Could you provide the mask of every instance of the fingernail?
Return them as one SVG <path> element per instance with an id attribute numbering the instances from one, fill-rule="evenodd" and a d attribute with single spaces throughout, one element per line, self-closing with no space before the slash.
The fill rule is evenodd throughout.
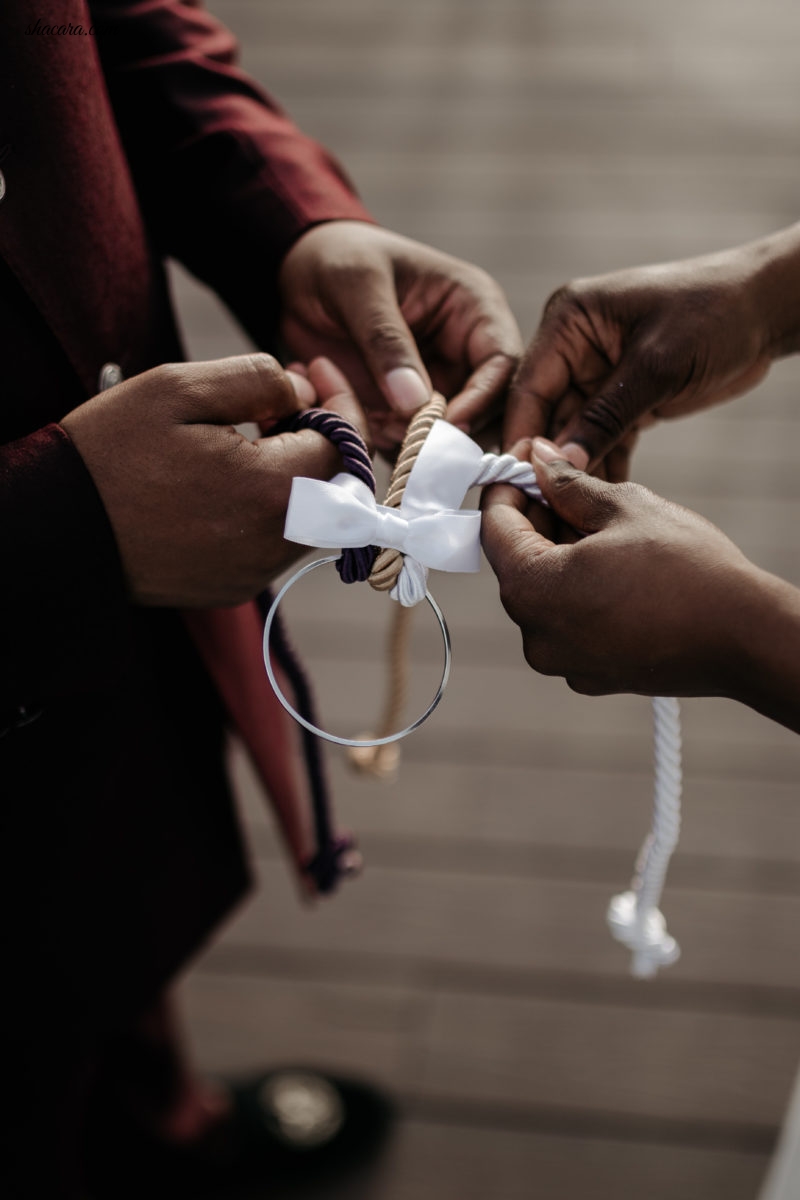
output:
<path id="1" fill-rule="evenodd" d="M 560 453 L 561 457 L 566 459 L 574 466 L 580 470 L 586 470 L 589 462 L 589 454 L 583 446 L 575 442 L 569 442 L 560 447 Z"/>
<path id="2" fill-rule="evenodd" d="M 411 415 L 430 399 L 430 391 L 419 374 L 413 367 L 399 367 L 388 372 L 386 378 L 387 387 L 394 407 L 400 414 Z"/>
<path id="3" fill-rule="evenodd" d="M 301 404 L 312 405 L 316 399 L 316 393 L 311 383 L 304 377 L 291 370 L 287 370 L 286 375 L 297 397 Z"/>
<path id="4" fill-rule="evenodd" d="M 559 461 L 563 462 L 565 458 L 564 450 L 558 447 L 553 443 L 546 439 L 538 437 L 533 440 L 533 456 L 541 461 L 545 463 Z"/>

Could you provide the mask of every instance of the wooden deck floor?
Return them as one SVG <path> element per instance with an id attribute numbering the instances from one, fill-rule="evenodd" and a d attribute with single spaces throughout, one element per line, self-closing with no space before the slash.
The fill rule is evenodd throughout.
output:
<path id="1" fill-rule="evenodd" d="M 365 877 L 313 912 L 299 907 L 248 767 L 235 747 L 232 757 L 261 880 L 258 894 L 191 973 L 183 989 L 200 1059 L 209 1069 L 246 1071 L 265 1063 L 298 1060 L 363 1072 L 399 1097 L 403 1118 L 393 1146 L 372 1176 L 333 1194 L 367 1200 L 616 1200 L 629 1194 L 659 1200 L 755 1200 L 800 1055 L 800 747 L 795 737 L 729 702 L 686 703 L 686 825 L 664 904 L 684 957 L 654 983 L 636 982 L 603 927 L 606 900 L 626 883 L 649 814 L 649 705 L 635 698 L 589 700 L 527 670 L 487 567 L 477 579 L 439 577 L 434 588 L 454 633 L 455 669 L 447 697 L 431 721 L 407 743 L 400 780 L 384 787 L 351 776 L 339 755 L 330 757 L 343 823 L 359 832 L 367 863 Z M 800 73 L 797 62 L 800 9 L 790 0 L 675 0 L 665 6 L 608 0 L 212 0 L 212 6 L 243 38 L 245 64 L 346 163 L 368 203 L 386 225 L 483 264 L 504 284 L 525 332 L 532 331 L 549 290 L 572 276 L 720 248 L 795 221 L 800 191 Z M 780 364 L 756 393 L 714 413 L 650 433 L 635 462 L 636 478 L 713 518 L 758 562 L 800 584 L 799 361 Z M 293 629 L 324 692 L 346 661 L 352 684 L 335 698 L 342 722 L 358 720 L 356 697 L 376 684 L 370 666 L 385 608 L 346 605 L 329 580 L 298 602 Z M 178 273 L 175 286 L 195 358 L 237 351 L 243 341 L 207 294 Z M 433 643 L 423 627 L 415 656 L 421 673 Z"/>

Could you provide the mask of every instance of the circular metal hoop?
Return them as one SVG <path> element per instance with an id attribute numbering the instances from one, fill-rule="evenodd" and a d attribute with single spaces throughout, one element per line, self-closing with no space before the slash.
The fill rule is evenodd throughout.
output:
<path id="1" fill-rule="evenodd" d="M 266 619 L 263 638 L 263 654 L 266 671 L 271 685 L 278 699 L 286 711 L 302 726 L 310 732 L 330 742 L 348 747 L 377 747 L 401 740 L 423 724 L 440 702 L 449 678 L 452 654 L 449 631 L 443 613 L 429 591 L 425 597 L 437 620 L 443 637 L 444 647 L 444 663 L 442 675 L 437 691 L 432 701 L 420 716 L 404 729 L 385 737 L 373 739 L 350 739 L 333 734 L 316 726 L 302 716 L 293 706 L 282 692 L 272 666 L 269 645 L 272 625 L 280 603 L 293 585 L 316 568 L 338 561 L 338 555 L 332 555 L 312 562 L 299 569 L 283 586 L 275 597 Z"/>

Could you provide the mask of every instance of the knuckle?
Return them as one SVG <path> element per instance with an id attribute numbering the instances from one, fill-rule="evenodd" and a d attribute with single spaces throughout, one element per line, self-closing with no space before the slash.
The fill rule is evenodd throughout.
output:
<path id="1" fill-rule="evenodd" d="M 651 491 L 642 485 L 631 481 L 624 481 L 615 485 L 615 495 L 621 507 L 641 509 L 643 505 L 649 505 L 655 497 Z"/>
<path id="2" fill-rule="evenodd" d="M 523 648 L 525 659 L 529 666 L 539 674 L 550 677 L 554 677 L 562 674 L 558 660 L 558 654 L 554 651 L 551 640 L 545 637 L 540 633 L 524 637 Z"/>
<path id="3" fill-rule="evenodd" d="M 553 291 L 545 302 L 542 314 L 542 320 L 568 319 L 578 311 L 583 312 L 586 306 L 591 300 L 594 295 L 588 280 L 580 279 L 574 279 L 563 284 Z"/>
<path id="4" fill-rule="evenodd" d="M 581 415 L 584 423 L 606 440 L 617 441 L 626 433 L 633 415 L 628 395 L 611 395 L 600 393 L 586 408 Z"/>
<path id="5" fill-rule="evenodd" d="M 599 679 L 583 675 L 574 675 L 570 674 L 565 676 L 565 680 L 571 691 L 584 696 L 595 697 L 610 694 L 611 689 Z"/>
<path id="6" fill-rule="evenodd" d="M 347 253 L 346 248 L 342 246 L 342 252 L 331 259 L 327 266 L 326 274 L 330 292 L 349 295 L 355 292 L 362 293 L 381 285 L 385 275 L 383 270 L 370 261 L 365 261 L 361 256 Z"/>
<path id="7" fill-rule="evenodd" d="M 283 369 L 275 357 L 266 352 L 255 352 L 243 357 L 243 369 L 254 371 L 260 376 L 264 376 L 269 378 L 282 377 L 284 373 Z"/>
<path id="8" fill-rule="evenodd" d="M 576 292 L 574 283 L 570 282 L 560 286 L 552 292 L 545 302 L 542 314 L 542 319 L 551 319 L 564 310 L 572 307 L 576 300 Z"/>
<path id="9" fill-rule="evenodd" d="M 493 312 L 497 306 L 507 307 L 507 300 L 503 289 L 494 277 L 482 267 L 475 265 L 471 265 L 469 276 L 464 279 L 464 285 L 469 293 L 478 295 L 484 302 L 488 302 Z"/>
<path id="10" fill-rule="evenodd" d="M 655 403 L 683 390 L 693 369 L 693 362 L 677 355 L 673 341 L 666 343 L 660 333 L 653 333 L 641 342 L 639 354 L 638 375 L 641 381 L 640 394 L 645 395 Z M 653 403 L 642 404 L 642 410 L 650 409 Z"/>
<path id="11" fill-rule="evenodd" d="M 155 368 L 152 373 L 155 394 L 160 404 L 174 417 L 183 416 L 191 412 L 195 405 L 201 402 L 208 387 L 200 371 L 193 369 L 196 364 L 174 363 L 166 363 Z"/>
<path id="12" fill-rule="evenodd" d="M 380 355 L 387 353 L 393 353 L 399 350 L 405 350 L 407 339 L 389 314 L 377 311 L 370 314 L 365 323 L 366 336 L 373 351 Z"/>
<path id="13" fill-rule="evenodd" d="M 169 362 L 159 365 L 146 373 L 158 388 L 169 393 L 182 391 L 188 385 L 188 375 L 185 364 Z"/>
<path id="14" fill-rule="evenodd" d="M 288 398 L 294 398 L 294 391 L 281 364 L 270 354 L 263 352 L 258 352 L 246 356 L 241 360 L 240 369 L 242 376 L 255 376 L 260 391 L 272 394 L 274 398 L 283 393 Z"/>

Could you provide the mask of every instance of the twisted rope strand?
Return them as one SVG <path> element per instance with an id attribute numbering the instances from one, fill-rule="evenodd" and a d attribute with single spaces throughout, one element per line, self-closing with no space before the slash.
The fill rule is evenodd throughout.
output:
<path id="1" fill-rule="evenodd" d="M 402 717 L 408 690 L 408 648 L 411 624 L 411 608 L 396 604 L 393 608 L 388 640 L 388 680 L 382 715 L 376 733 L 369 732 L 359 736 L 364 739 L 387 736 L 397 729 Z M 409 476 L 421 449 L 435 421 L 445 416 L 447 402 L 436 392 L 430 401 L 417 412 L 410 422 L 388 486 L 384 504 L 388 507 L 400 507 Z M 386 780 L 395 779 L 400 759 L 400 748 L 395 742 L 383 746 L 350 748 L 347 754 L 352 766 L 359 771 Z M 378 591 L 390 591 L 397 581 L 403 568 L 404 557 L 401 552 L 388 548 L 378 552 L 368 579 L 371 586 Z"/>
<path id="2" fill-rule="evenodd" d="M 391 476 L 384 503 L 388 507 L 399 507 L 412 469 L 422 447 L 435 421 L 444 417 L 447 403 L 441 395 L 434 393 L 432 399 L 417 412 L 410 422 L 397 460 Z M 391 548 L 378 552 L 368 581 L 375 590 L 388 591 L 395 585 L 403 566 L 403 554 Z"/>
<path id="3" fill-rule="evenodd" d="M 636 977 L 652 977 L 659 968 L 675 962 L 680 954 L 679 945 L 669 934 L 659 906 L 670 859 L 677 843 L 680 829 L 682 778 L 680 712 L 679 703 L 675 698 L 654 697 L 652 701 L 654 724 L 654 792 L 652 829 L 641 848 L 630 890 L 613 898 L 609 907 L 607 919 L 613 936 L 633 951 L 631 970 Z"/>
<path id="4" fill-rule="evenodd" d="M 270 430 L 270 434 L 309 428 L 327 437 L 339 450 L 345 469 L 366 485 L 375 496 L 376 490 L 376 481 L 368 449 L 358 430 L 349 421 L 335 413 L 320 408 L 310 408 L 290 415 L 275 424 Z M 362 582 L 368 578 L 378 553 L 376 545 L 357 548 L 345 548 L 335 566 L 344 583 Z"/>
<path id="5" fill-rule="evenodd" d="M 479 465 L 479 469 L 472 486 L 484 486 L 494 483 L 502 482 L 514 485 L 535 500 L 542 501 L 542 494 L 537 482 L 535 473 L 531 464 L 520 460 L 509 454 L 499 455 L 488 453 L 483 455 Z"/>
<path id="6" fill-rule="evenodd" d="M 350 873 L 355 862 L 352 839 L 333 836 L 328 782 L 318 740 L 302 727 L 301 741 L 310 789 L 317 852 L 304 868 L 314 878 L 318 891 L 326 893 L 334 890 L 340 878 Z M 345 468 L 361 480 L 375 494 L 376 484 L 369 452 L 357 429 L 343 418 L 326 410 L 312 408 L 290 415 L 270 428 L 269 435 L 309 428 L 321 433 L 332 441 L 341 454 Z M 313 694 L 302 666 L 293 648 L 280 614 L 275 613 L 271 646 L 293 689 L 298 710 L 308 720 L 316 724 Z M 377 552 L 377 546 L 344 551 L 336 566 L 344 582 L 367 579 Z M 257 597 L 261 614 L 265 619 L 273 602 L 271 592 L 267 590 Z"/>

